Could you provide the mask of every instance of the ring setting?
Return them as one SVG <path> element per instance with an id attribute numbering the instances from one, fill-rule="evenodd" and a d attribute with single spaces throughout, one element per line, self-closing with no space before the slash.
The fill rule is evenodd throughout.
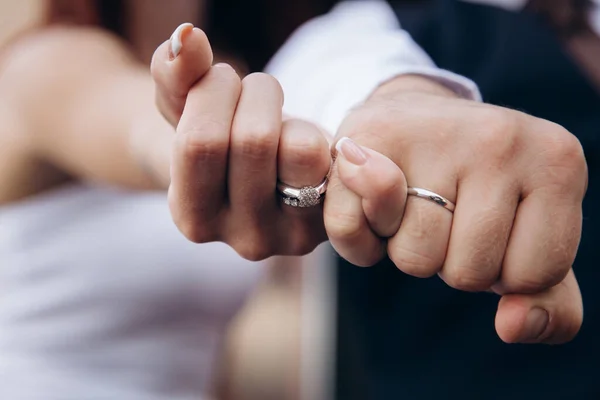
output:
<path id="1" fill-rule="evenodd" d="M 319 205 L 322 201 L 327 188 L 328 180 L 326 177 L 318 186 L 307 186 L 300 188 L 294 187 L 278 181 L 277 190 L 282 199 L 283 203 L 291 207 L 306 208 L 313 207 Z"/>

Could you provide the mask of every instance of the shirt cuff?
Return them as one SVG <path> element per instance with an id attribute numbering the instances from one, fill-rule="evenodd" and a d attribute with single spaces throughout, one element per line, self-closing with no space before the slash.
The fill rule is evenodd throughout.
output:
<path id="1" fill-rule="evenodd" d="M 466 99 L 480 102 L 482 101 L 482 97 L 478 87 L 472 80 L 447 70 L 441 69 L 434 67 L 430 67 L 422 66 L 424 67 L 398 68 L 398 73 L 390 78 L 391 79 L 398 76 L 407 74 L 423 76 L 445 86 L 454 92 L 460 97 Z M 382 84 L 382 81 L 378 86 Z"/>
<path id="2" fill-rule="evenodd" d="M 401 29 L 393 11 L 385 1 L 347 1 L 338 5 L 329 14 L 307 23 L 294 34 L 268 65 L 267 71 L 280 80 L 285 94 L 284 112 L 288 115 L 317 123 L 331 133 L 335 133 L 348 112 L 365 101 L 380 85 L 398 76 L 412 74 L 427 77 L 449 88 L 462 98 L 480 101 L 482 96 L 474 82 L 455 73 L 437 68 L 429 56 L 415 43 L 407 32 Z"/>

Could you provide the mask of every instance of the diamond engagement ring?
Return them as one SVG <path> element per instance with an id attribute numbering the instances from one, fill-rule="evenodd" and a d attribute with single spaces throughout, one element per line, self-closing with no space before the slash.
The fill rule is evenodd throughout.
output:
<path id="1" fill-rule="evenodd" d="M 408 187 L 408 195 L 410 195 L 424 199 L 435 203 L 443 207 L 449 211 L 453 213 L 455 209 L 455 205 L 450 201 L 444 197 L 426 189 L 419 188 L 413 187 Z"/>
<path id="2" fill-rule="evenodd" d="M 321 203 L 323 196 L 327 190 L 328 178 L 326 177 L 321 183 L 314 187 L 313 186 L 309 186 L 298 188 L 293 187 L 281 182 L 277 182 L 277 190 L 281 197 L 284 204 L 293 207 L 306 208 L 315 206 Z"/>

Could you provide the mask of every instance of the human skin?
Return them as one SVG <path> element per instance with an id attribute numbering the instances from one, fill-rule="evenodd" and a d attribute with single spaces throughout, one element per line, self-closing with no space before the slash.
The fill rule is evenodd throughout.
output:
<path id="1" fill-rule="evenodd" d="M 492 291 L 502 296 L 496 318 L 496 331 L 505 342 L 561 343 L 572 339 L 581 326 L 583 316 L 581 296 L 572 268 L 581 233 L 582 214 L 581 205 L 587 184 L 587 167 L 581 146 L 574 136 L 556 124 L 512 110 L 457 98 L 453 92 L 427 78 L 404 75 L 382 85 L 363 105 L 351 111 L 337 132 L 334 163 L 322 216 L 314 211 L 277 208 L 274 197 L 276 177 L 274 162 L 261 163 L 275 151 L 281 119 L 273 118 L 273 109 L 262 112 L 261 122 L 247 125 L 261 128 L 242 136 L 250 142 L 236 140 L 236 103 L 244 104 L 244 91 L 259 81 L 275 93 L 281 90 L 264 74 L 241 82 L 229 67 L 220 65 L 204 71 L 189 61 L 207 49 L 199 41 L 203 32 L 190 29 L 182 36 L 183 48 L 175 59 L 170 54 L 171 41 L 164 42 L 154 55 L 153 70 L 160 96 L 159 107 L 177 129 L 178 144 L 174 148 L 170 201 L 173 218 L 185 236 L 196 243 L 219 240 L 230 244 L 246 258 L 261 259 L 277 254 L 305 254 L 326 237 L 342 257 L 357 265 L 370 266 L 388 255 L 400 270 L 417 277 L 440 276 L 448 285 L 463 291 Z M 423 199 L 407 196 L 408 184 L 433 190 L 457 205 L 454 213 Z M 279 169 L 279 178 L 290 178 L 297 185 L 318 183 L 325 172 L 319 165 L 319 151 L 314 151 L 315 159 L 303 154 L 308 165 L 319 166 L 305 170 L 306 182 Z M 261 174 L 264 182 L 250 181 L 230 161 L 238 159 L 240 150 L 254 160 L 241 169 Z M 315 148 L 326 145 L 313 131 Z M 299 212 L 300 219 L 289 219 L 287 212 Z M 243 193 L 237 201 L 227 197 L 234 192 Z M 187 82 L 181 87 L 172 82 Z"/>

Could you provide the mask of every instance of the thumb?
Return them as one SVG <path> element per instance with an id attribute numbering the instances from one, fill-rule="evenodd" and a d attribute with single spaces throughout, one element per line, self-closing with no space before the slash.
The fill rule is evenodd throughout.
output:
<path id="1" fill-rule="evenodd" d="M 385 156 L 375 151 L 359 145 L 347 137 L 343 137 L 336 143 L 337 156 L 336 160 L 339 179 L 343 185 L 360 197 L 364 214 L 372 230 L 380 237 L 391 237 L 399 230 L 404 211 L 407 195 L 407 183 L 403 172 L 395 163 Z"/>
<path id="2" fill-rule="evenodd" d="M 496 317 L 496 330 L 501 339 L 507 343 L 535 343 L 558 344 L 567 342 L 573 339 L 580 329 L 583 319 L 583 307 L 581 294 L 572 268 L 563 281 L 557 285 L 543 292 L 536 294 L 512 294 L 504 295 L 500 300 Z"/>
<path id="3" fill-rule="evenodd" d="M 158 47 L 153 56 L 151 66 L 151 73 L 156 85 L 156 101 L 158 108 L 171 125 L 176 127 L 181 116 L 189 90 L 210 69 L 213 59 L 213 53 L 208 39 L 203 31 L 188 23 L 181 25 L 175 30 L 170 39 Z"/>

